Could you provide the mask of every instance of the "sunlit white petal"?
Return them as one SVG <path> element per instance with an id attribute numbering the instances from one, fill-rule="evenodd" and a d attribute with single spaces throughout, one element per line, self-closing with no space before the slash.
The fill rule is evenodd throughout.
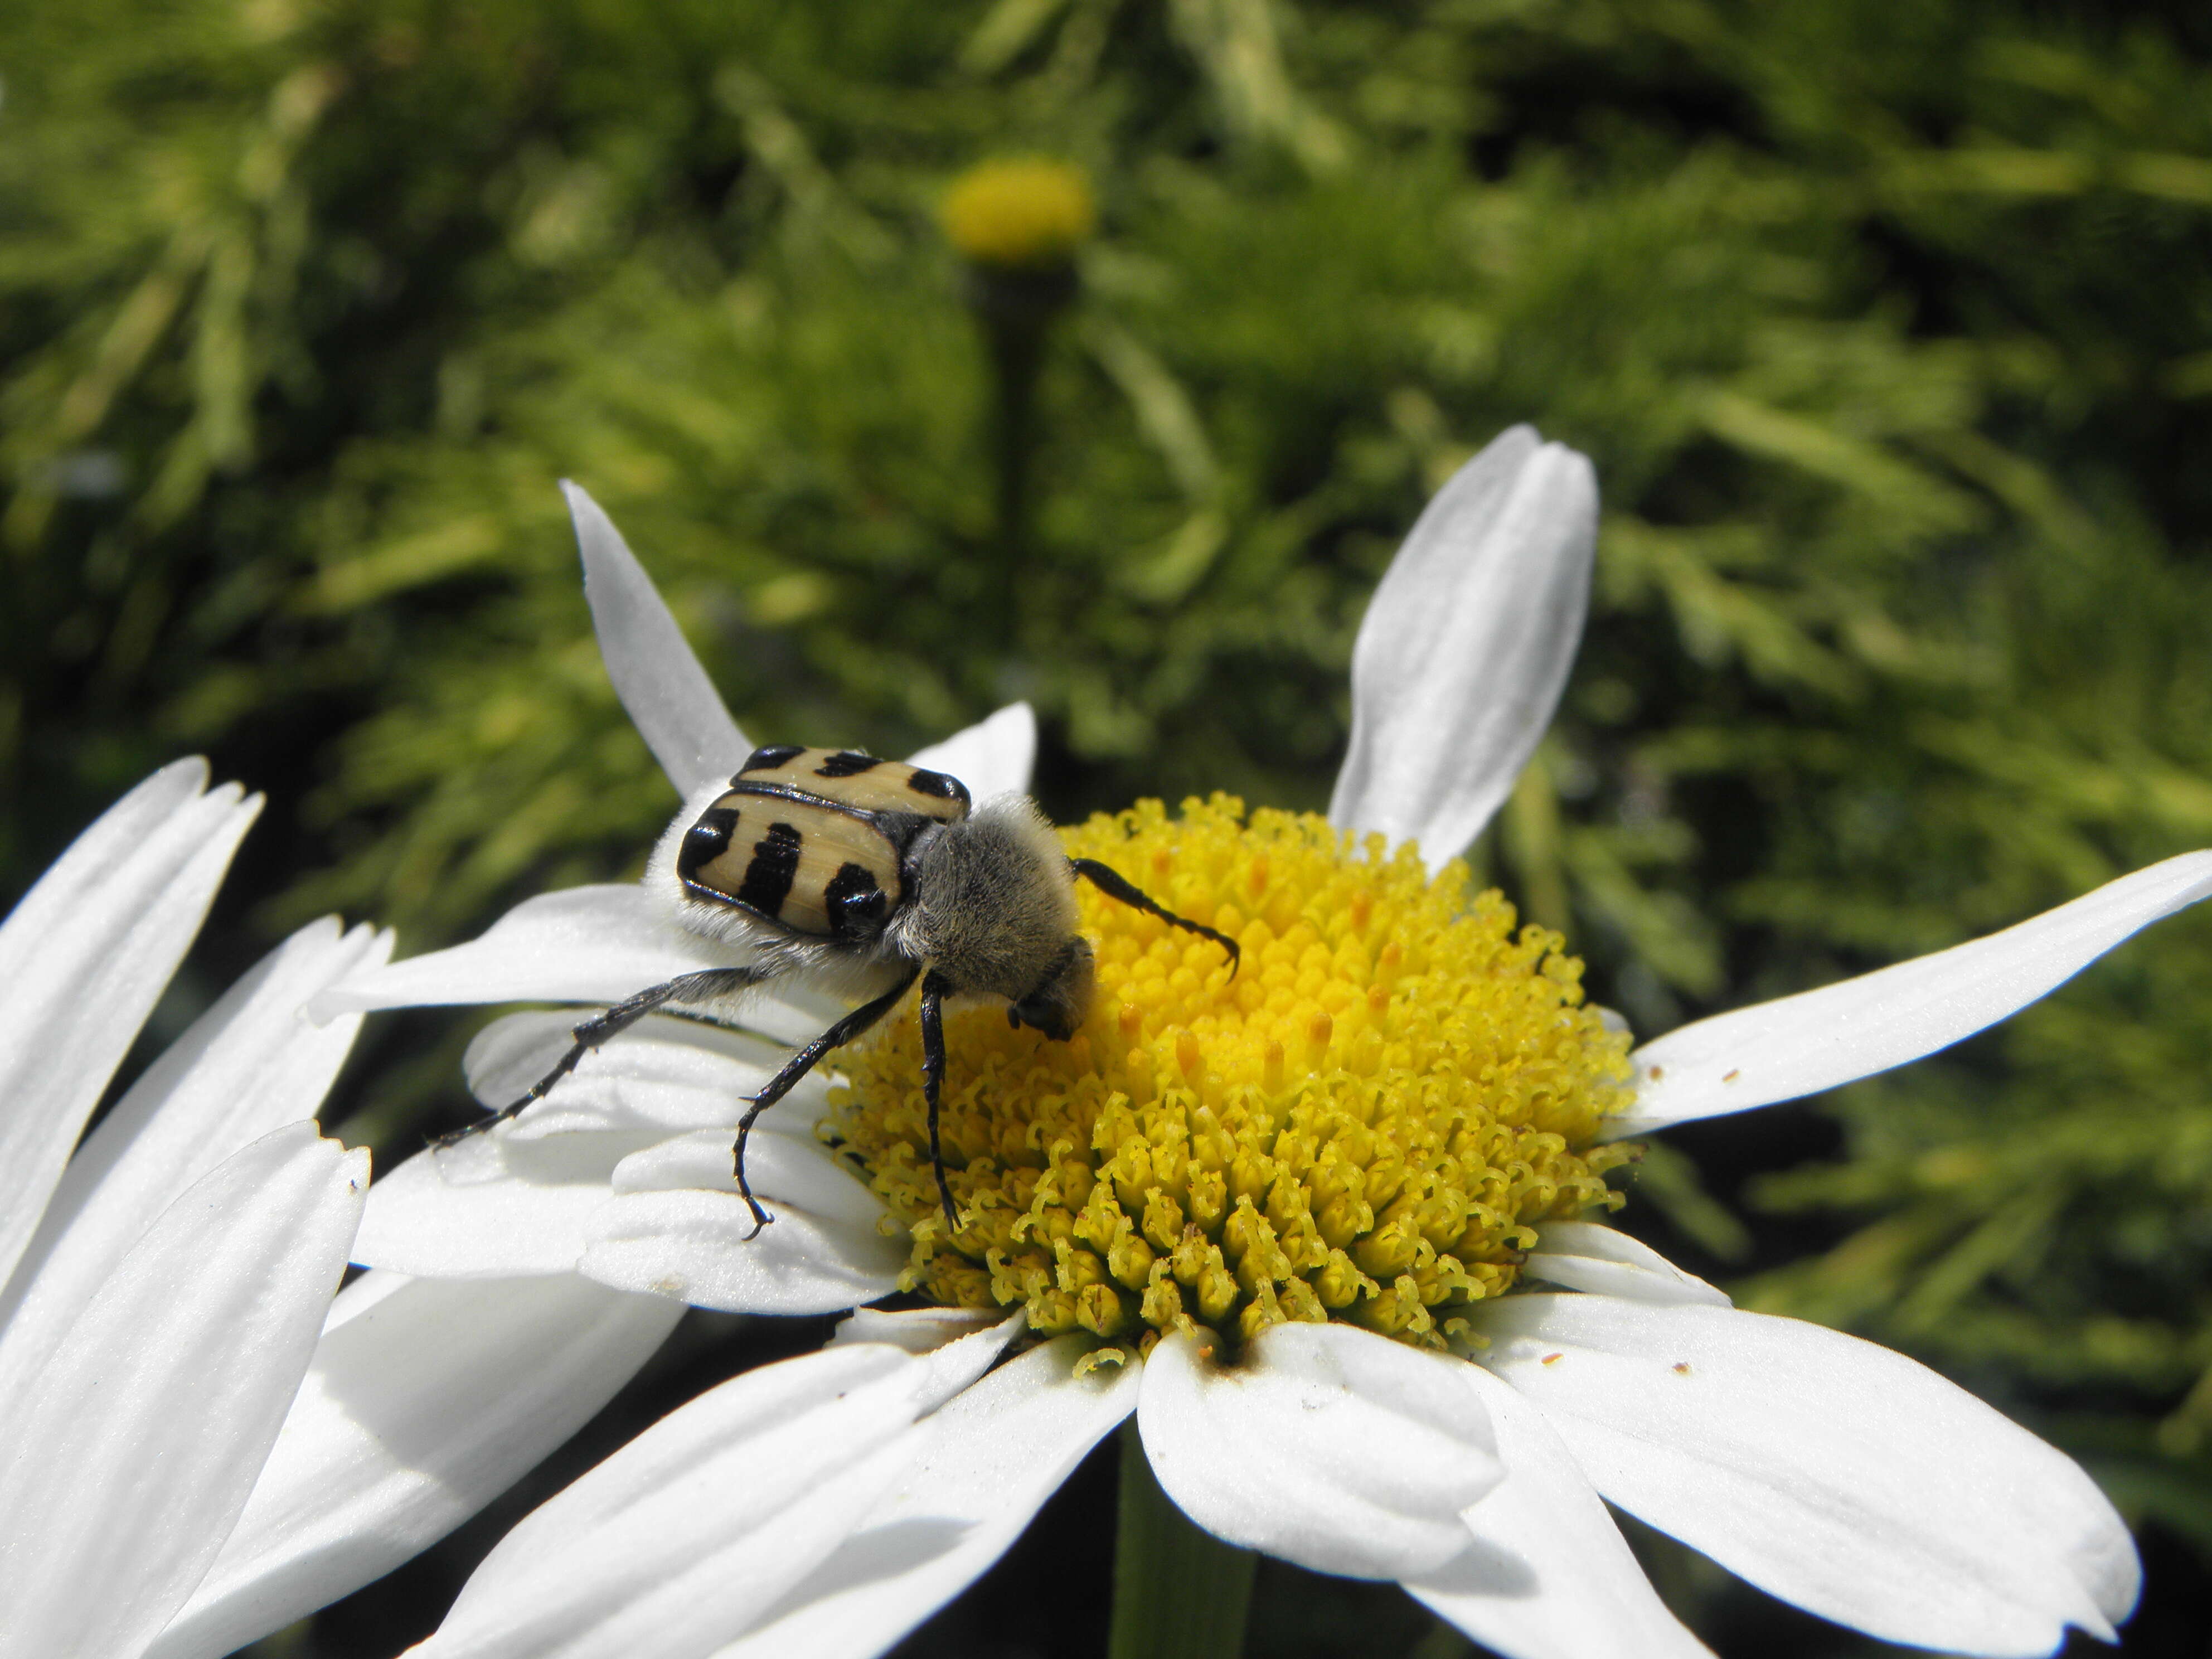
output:
<path id="1" fill-rule="evenodd" d="M 1431 870 L 1460 854 L 1505 799 L 1550 720 L 1569 674 L 1586 613 L 1598 516 L 1595 477 L 1586 457 L 1516 425 L 1462 467 L 1425 507 L 1371 599 L 1356 642 L 1352 668 L 1353 730 L 1328 814 L 1334 823 L 1418 842 Z"/>
<path id="2" fill-rule="evenodd" d="M 839 1322 L 830 1340 L 832 1346 L 879 1340 L 927 1358 L 930 1370 L 921 1391 L 924 1409 L 934 1411 L 983 1376 L 1026 1327 L 1026 1315 L 1021 1310 L 1002 1316 L 994 1310 L 940 1307 L 895 1310 L 860 1308 Z"/>
<path id="3" fill-rule="evenodd" d="M 1574 1289 L 1661 1304 L 1703 1304 L 1724 1307 L 1732 1305 L 1729 1297 L 1712 1285 L 1675 1267 L 1649 1247 L 1613 1227 L 1581 1222 L 1548 1222 L 1540 1228 L 1539 1246 L 1522 1264 L 1525 1276 Z"/>
<path id="4" fill-rule="evenodd" d="M 650 1016 L 589 1056 L 553 1091 L 515 1120 L 510 1138 L 533 1139 L 580 1132 L 657 1129 L 672 1134 L 706 1127 L 732 1128 L 749 1097 L 791 1057 L 789 1047 L 695 1020 Z M 493 1023 L 471 1042 L 463 1067 L 471 1092 L 487 1107 L 496 1109 L 520 1097 L 544 1077 L 569 1046 L 578 1012 L 574 1009 L 513 1015 Z M 828 1085 L 817 1073 L 805 1081 L 776 1109 L 779 1115 L 811 1123 L 821 1115 Z"/>
<path id="5" fill-rule="evenodd" d="M 917 1353 L 927 1353 L 968 1335 L 995 1328 L 1003 1322 L 994 1310 L 933 1305 L 903 1310 L 858 1308 L 837 1325 L 830 1340 L 831 1343 L 884 1342 Z"/>
<path id="6" fill-rule="evenodd" d="M 962 1394 L 987 1374 L 1026 1325 L 1026 1316 L 1018 1310 L 1014 1314 L 971 1330 L 947 1325 L 948 1340 L 925 1349 L 895 1341 L 892 1345 L 924 1358 L 927 1370 L 917 1389 L 921 1410 L 932 1413 Z"/>
<path id="7" fill-rule="evenodd" d="M 295 1123 L 253 1142 L 179 1195 L 119 1263 L 22 1395 L 0 1407 L 0 1604 L 15 1652 L 94 1658 L 137 1653 L 185 1600 L 240 1514 L 310 1358 L 368 1185 L 368 1156 L 319 1139 L 313 1123 Z"/>
<path id="8" fill-rule="evenodd" d="M 1146 1363 L 1138 1413 L 1146 1452 L 1163 1490 L 1196 1522 L 1218 1537 L 1324 1572 L 1391 1579 L 1437 1569 L 1466 1546 L 1458 1513 L 1503 1478 L 1486 1414 L 1460 1362 L 1342 1324 L 1284 1323 L 1260 1333 L 1235 1366 L 1218 1364 L 1188 1333 L 1165 1336 Z"/>
<path id="9" fill-rule="evenodd" d="M 91 1110 L 192 939 L 240 840 L 259 811 L 260 799 L 242 800 L 235 785 L 205 793 L 205 763 L 193 759 L 167 767 L 129 793 L 89 828 L 40 878 L 0 928 L 0 1280 L 10 1274 L 33 1231 Z"/>
<path id="10" fill-rule="evenodd" d="M 614 1291 L 569 1273 L 483 1285 L 371 1273 L 342 1293 L 246 1507 L 204 1579 L 146 1659 L 216 1659 L 381 1577 L 473 1515 L 584 1425 L 655 1352 L 684 1311 L 680 1304 Z"/>
<path id="11" fill-rule="evenodd" d="M 738 1311 L 793 1314 L 835 1311 L 874 1299 L 894 1290 L 908 1254 L 904 1235 L 883 1231 L 884 1207 L 857 1179 L 835 1164 L 820 1143 L 784 1133 L 756 1133 L 748 1146 L 747 1176 L 774 1223 L 759 1230 L 735 1188 L 730 1133 L 708 1130 L 643 1150 L 617 1171 L 617 1195 L 589 1222 L 590 1241 L 580 1261 L 583 1271 L 609 1285 L 684 1298 L 696 1305 Z"/>
<path id="12" fill-rule="evenodd" d="M 586 1270 L 614 1287 L 669 1296 L 680 1285 L 697 1304 L 753 1311 L 823 1312 L 883 1293 L 894 1281 L 902 1248 L 878 1231 L 884 1208 L 813 1135 L 829 1080 L 807 1079 L 757 1127 L 747 1170 L 780 1226 L 750 1240 L 751 1216 L 736 1195 L 731 1160 L 735 1124 L 745 1101 L 788 1050 L 695 1021 L 652 1018 L 591 1054 L 559 1088 L 505 1129 L 413 1157 L 376 1184 L 356 1248 L 356 1259 L 398 1272 L 446 1278 Z M 516 1015 L 494 1024 L 471 1046 L 466 1064 L 474 1091 L 487 1106 L 519 1097 L 568 1048 L 573 1013 Z"/>
<path id="13" fill-rule="evenodd" d="M 206 760 L 197 757 L 178 760 L 158 769 L 130 790 L 82 832 L 18 901 L 0 933 L 0 960 L 13 968 L 21 958 L 15 953 L 52 933 L 66 931 L 78 916 L 84 902 L 106 883 L 112 872 L 131 859 L 161 825 L 196 805 L 206 791 L 210 775 Z"/>
<path id="14" fill-rule="evenodd" d="M 1488 1412 L 1507 1473 L 1503 1483 L 1463 1513 L 1472 1545 L 1434 1572 L 1405 1585 L 1411 1594 L 1503 1659 L 1693 1659 L 1710 1652 L 1662 1604 L 1588 1479 L 1536 1405 L 1495 1377 L 1470 1366 L 1471 1378 Z"/>
<path id="15" fill-rule="evenodd" d="M 750 748 L 653 584 L 607 515 L 580 486 L 563 480 L 583 562 L 585 588 L 606 670 L 627 712 L 681 795 L 711 777 L 727 777 L 743 763 Z"/>
<path id="16" fill-rule="evenodd" d="M 773 1112 L 757 1124 L 747 1144 L 747 1172 L 750 1186 L 775 1215 L 800 1212 L 874 1233 L 885 1212 L 880 1199 L 803 1123 L 787 1120 L 772 1122 Z M 614 1170 L 613 1187 L 617 1195 L 679 1191 L 736 1193 L 732 1134 L 727 1128 L 711 1128 L 657 1142 L 625 1158 Z"/>
<path id="17" fill-rule="evenodd" d="M 1029 793 L 1036 744 L 1035 714 L 1027 702 L 1015 702 L 942 742 L 925 747 L 909 758 L 915 765 L 945 772 L 964 782 L 976 802 L 1006 793 Z"/>
<path id="18" fill-rule="evenodd" d="M 301 1017 L 305 997 L 358 965 L 388 956 L 392 939 L 362 927 L 343 933 L 334 919 L 302 928 L 242 978 L 150 1065 L 72 1158 L 13 1281 L 0 1299 L 0 1399 L 12 1398 L 22 1379 L 39 1370 L 100 1285 L 178 1192 L 261 1136 L 315 1112 L 351 1045 L 359 1021 L 350 1017 L 316 1028 Z"/>
<path id="19" fill-rule="evenodd" d="M 1662 1037 L 1634 1054 L 1638 1095 L 1632 1112 L 1608 1126 L 1615 1135 L 1639 1133 L 1674 1122 L 1722 1115 L 1817 1092 L 1927 1055 L 2005 1018 L 2041 997 L 2142 927 L 2212 895 L 2212 850 L 2169 858 L 1998 933 L 1838 983 L 1698 1022 Z"/>
<path id="20" fill-rule="evenodd" d="M 1604 1497 L 1784 1599 L 1884 1638 L 1979 1656 L 2048 1654 L 2071 1623 L 2107 1638 L 2136 1596 L 2139 1572 L 2126 1529 L 2093 1481 L 2069 1459 L 1926 1368 L 1875 1345 L 1796 1321 L 1705 1306 L 1659 1307 L 1600 1296 L 1537 1294 L 1505 1298 L 1485 1318 L 1483 1364 L 1537 1403 Z"/>
<path id="21" fill-rule="evenodd" d="M 1000 1557 L 1091 1448 L 1134 1409 L 1141 1373 L 1137 1366 L 1101 1367 L 1084 1378 L 1073 1375 L 1083 1343 L 1063 1337 L 1030 1350 L 964 1390 L 927 1420 L 935 1438 L 838 1550 L 765 1613 L 754 1631 L 720 1650 L 716 1659 L 867 1659 L 884 1651 L 952 1598 Z"/>
<path id="22" fill-rule="evenodd" d="M 417 1153 L 377 1182 L 371 1192 L 353 1255 L 361 1264 L 422 1277 L 479 1278 L 572 1272 L 589 1241 L 591 1219 L 612 1199 L 611 1173 L 621 1158 L 653 1142 L 657 1133 L 648 1130 L 524 1140 L 493 1133 Z"/>
<path id="23" fill-rule="evenodd" d="M 746 1372 L 673 1413 L 520 1522 L 476 1571 L 436 1634 L 415 1651 L 424 1656 L 514 1656 L 516 1659 L 687 1659 L 711 1653 L 811 1571 L 848 1535 L 913 1455 L 907 1431 L 921 1407 L 927 1362 L 889 1346 L 851 1344 Z"/>
<path id="24" fill-rule="evenodd" d="M 635 883 L 578 886 L 532 897 L 509 910 L 477 939 L 357 974 L 315 1000 L 310 1007 L 313 1017 L 400 1006 L 536 1000 L 607 1004 L 681 975 L 732 964 L 733 952 L 676 927 Z"/>

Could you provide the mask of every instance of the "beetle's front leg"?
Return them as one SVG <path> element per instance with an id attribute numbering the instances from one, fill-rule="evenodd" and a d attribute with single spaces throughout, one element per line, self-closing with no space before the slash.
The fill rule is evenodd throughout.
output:
<path id="1" fill-rule="evenodd" d="M 941 1087 L 947 1064 L 940 1009 L 943 998 L 955 988 L 937 970 L 932 970 L 924 980 L 921 997 L 920 1018 L 923 1050 L 923 1077 L 931 1161 L 946 1226 L 946 1241 L 949 1245 L 958 1224 L 941 1151 L 939 1124 Z"/>
<path id="2" fill-rule="evenodd" d="M 745 1146 L 754 1123 L 762 1113 L 785 1096 L 829 1053 L 864 1034 L 893 1008 L 914 982 L 919 969 L 908 969 L 892 988 L 845 1016 L 792 1057 L 750 1100 L 739 1122 L 733 1148 L 733 1176 L 755 1224 L 749 1241 L 773 1219 L 753 1195 L 745 1172 Z"/>

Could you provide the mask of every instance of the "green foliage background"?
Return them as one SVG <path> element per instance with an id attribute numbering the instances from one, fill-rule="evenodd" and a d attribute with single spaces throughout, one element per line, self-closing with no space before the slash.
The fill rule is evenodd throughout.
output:
<path id="1" fill-rule="evenodd" d="M 465 933 L 527 891 L 632 870 L 675 803 L 599 669 L 555 479 L 583 481 L 629 533 L 750 732 L 905 751 L 1018 695 L 1045 722 L 1039 793 L 1056 816 L 1216 787 L 1297 807 L 1323 804 L 1346 729 L 1346 662 L 1367 592 L 1430 489 L 1502 425 L 1526 419 L 1594 456 L 1607 497 L 1595 613 L 1561 722 L 1478 857 L 1534 917 L 1565 926 L 1640 1032 L 1958 941 L 2212 836 L 2212 43 L 2201 13 L 1975 0 L 1013 0 L 787 6 L 748 0 L 15 0 L 0 53 L 1 886 L 18 891 L 79 825 L 157 761 L 197 748 L 270 794 L 230 951 L 333 906 L 398 923 L 410 950 Z M 2142 1527 L 2152 1585 L 2130 1653 L 2201 1653 L 2212 1522 L 2212 915 L 2171 921 L 2033 1011 L 1936 1062 L 1654 1148 L 1627 1216 L 1751 1304 L 1832 1322 L 1921 1355 L 2082 1455 Z M 1069 157 L 1092 176 L 1103 219 L 1044 358 L 1017 608 L 988 616 L 998 563 L 990 362 L 933 206 L 963 167 L 1022 151 Z M 1668 1595 L 1724 1653 L 1871 1651 L 1640 1535 Z M 1372 1651 L 1379 1632 L 1454 1651 L 1418 1618 L 1326 1581 L 1275 1574 L 1253 1653 Z M 357 1128 L 398 1149 L 455 1097 L 453 1039 L 419 1024 L 366 1057 Z M 1025 1625 L 1005 1573 L 917 1639 L 916 1653 Z M 370 1652 L 360 1628 L 420 1633 L 439 1610 L 328 1615 L 289 1651 Z"/>

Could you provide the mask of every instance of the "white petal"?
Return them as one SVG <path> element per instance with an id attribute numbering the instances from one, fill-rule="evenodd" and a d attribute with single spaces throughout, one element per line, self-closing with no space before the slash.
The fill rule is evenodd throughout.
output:
<path id="1" fill-rule="evenodd" d="M 1437 1569 L 1466 1547 L 1458 1513 L 1503 1478 L 1486 1414 L 1461 1360 L 1432 1354 L 1346 1325 L 1284 1323 L 1261 1333 L 1236 1366 L 1218 1365 L 1188 1333 L 1163 1339 L 1146 1364 L 1138 1417 L 1148 1459 L 1163 1489 L 1195 1523 L 1226 1540 L 1322 1571 L 1354 1577 L 1397 1579 Z"/>
<path id="2" fill-rule="evenodd" d="M 111 872 L 133 856 L 155 830 L 182 811 L 192 810 L 208 787 L 209 769 L 205 759 L 195 757 L 173 762 L 143 780 L 87 828 L 18 902 L 0 933 L 0 959 L 14 969 L 19 959 L 12 954 L 26 942 L 68 928 L 76 921 L 85 901 L 106 884 Z M 236 799 L 234 785 L 222 792 Z"/>
<path id="3" fill-rule="evenodd" d="M 909 1251 L 903 1229 L 888 1236 L 878 1227 L 886 1213 L 879 1201 L 817 1142 L 778 1133 L 756 1133 L 748 1147 L 748 1176 L 774 1223 L 759 1231 L 735 1188 L 728 1133 L 709 1131 L 661 1144 L 638 1154 L 617 1171 L 617 1195 L 590 1224 L 591 1241 L 581 1259 L 582 1271 L 612 1286 L 683 1298 L 695 1305 L 734 1311 L 789 1314 L 830 1312 L 872 1300 L 895 1290 Z"/>
<path id="4" fill-rule="evenodd" d="M 377 1182 L 371 1191 L 353 1255 L 362 1264 L 426 1277 L 478 1278 L 573 1273 L 589 1240 L 592 1218 L 612 1200 L 612 1171 L 619 1161 L 659 1137 L 651 1130 L 615 1133 L 579 1133 L 526 1141 L 497 1132 L 417 1153 Z"/>
<path id="5" fill-rule="evenodd" d="M 715 1659 L 873 1659 L 950 1601 L 1000 1558 L 1092 1447 L 1133 1410 L 1140 1385 L 1138 1366 L 1104 1366 L 1081 1378 L 1073 1373 L 1085 1344 L 1064 1337 L 1030 1351 L 975 1383 L 927 1420 L 936 1437 L 849 1538 L 741 1640 L 722 1650 Z"/>
<path id="6" fill-rule="evenodd" d="M 243 977 L 152 1064 L 73 1157 L 0 1308 L 0 1401 L 43 1365 L 71 1322 L 175 1193 L 264 1134 L 314 1114 L 354 1040 L 357 1018 L 313 1027 L 301 1015 L 305 999 L 363 961 L 382 961 L 392 939 L 363 927 L 343 934 L 334 918 L 301 928 Z"/>
<path id="7" fill-rule="evenodd" d="M 343 1325 L 362 1316 L 377 1305 L 418 1281 L 409 1275 L 371 1268 L 357 1276 L 334 1297 L 327 1312 L 322 1330 L 325 1337 Z"/>
<path id="8" fill-rule="evenodd" d="M 405 1162 L 373 1188 L 356 1259 L 403 1273 L 443 1277 L 570 1272 L 596 1246 L 589 1270 L 617 1287 L 675 1296 L 687 1286 L 700 1305 L 808 1312 L 842 1309 L 890 1288 L 883 1273 L 901 1248 L 876 1231 L 884 1208 L 854 1177 L 834 1164 L 813 1132 L 830 1081 L 811 1077 L 757 1127 L 750 1167 L 759 1192 L 790 1224 L 775 1243 L 744 1240 L 752 1221 L 735 1195 L 730 1160 L 735 1125 L 745 1102 L 787 1049 L 696 1022 L 651 1018 L 586 1058 L 575 1073 L 509 1126 Z M 544 1074 L 567 1046 L 571 1014 L 523 1014 L 495 1023 L 471 1046 L 465 1063 L 475 1091 L 488 1104 L 512 1100 Z M 791 1259 L 811 1250 L 823 1255 L 813 1266 Z M 622 1193 L 650 1196 L 609 1208 Z"/>
<path id="9" fill-rule="evenodd" d="M 675 926 L 636 883 L 579 886 L 532 897 L 514 907 L 476 940 L 358 973 L 314 1000 L 311 1017 L 325 1019 L 338 1013 L 415 1006 L 537 1000 L 608 1004 L 683 974 L 732 964 L 732 952 Z"/>
<path id="10" fill-rule="evenodd" d="M 974 1383 L 988 1370 L 1026 1324 L 1026 1316 L 1018 1309 L 1010 1316 L 995 1310 L 941 1307 L 927 1307 L 899 1310 L 858 1309 L 838 1323 L 828 1346 L 881 1342 L 928 1360 L 930 1372 L 918 1392 L 922 1411 L 933 1411 Z"/>
<path id="11" fill-rule="evenodd" d="M 667 1134 L 713 1127 L 732 1131 L 748 1098 L 791 1056 L 789 1048 L 758 1037 L 687 1019 L 650 1016 L 589 1056 L 551 1092 L 514 1121 L 511 1138 L 531 1139 L 580 1131 L 657 1129 Z M 495 1109 L 521 1097 L 545 1076 L 568 1048 L 579 1015 L 571 1010 L 513 1015 L 495 1022 L 472 1040 L 462 1063 L 471 1090 L 483 1104 Z M 777 1119 L 811 1123 L 824 1114 L 828 1083 L 817 1072 L 796 1087 L 776 1110 Z"/>
<path id="12" fill-rule="evenodd" d="M 712 1653 L 817 1565 L 853 1529 L 917 1449 L 908 1434 L 929 1370 L 927 1362 L 884 1345 L 838 1346 L 744 1373 L 672 1413 L 521 1522 L 492 1553 L 465 1588 L 437 1634 L 416 1651 L 430 1659 L 465 1655 L 538 1659 L 687 1659 Z"/>
<path id="13" fill-rule="evenodd" d="M 1336 824 L 1417 841 L 1432 872 L 1472 842 L 1503 801 L 1552 718 L 1572 663 L 1587 608 L 1598 519 L 1595 478 L 1587 458 L 1518 425 L 1496 439 L 1451 478 L 1425 507 L 1377 587 L 1358 632 L 1352 664 L 1353 732 L 1328 814 Z"/>
<path id="14" fill-rule="evenodd" d="M 830 1346 L 878 1340 L 927 1358 L 932 1370 L 922 1394 L 925 1408 L 933 1410 L 972 1385 L 988 1370 L 1027 1323 L 1022 1310 L 1001 1317 L 993 1311 L 937 1307 L 892 1311 L 860 1309 L 842 1321 L 830 1340 Z"/>
<path id="15" fill-rule="evenodd" d="M 1435 1573 L 1404 1586 L 1415 1597 L 1504 1659 L 1710 1659 L 1710 1650 L 1678 1621 L 1656 1595 L 1589 1480 L 1536 1405 L 1477 1367 L 1468 1367 L 1490 1415 L 1507 1473 L 1502 1485 L 1464 1512 L 1473 1545 Z"/>
<path id="16" fill-rule="evenodd" d="M 1732 1305 L 1728 1297 L 1709 1283 L 1674 1266 L 1648 1246 L 1610 1226 L 1577 1222 L 1548 1222 L 1540 1228 L 1539 1249 L 1528 1256 L 1523 1267 L 1527 1275 L 1573 1289 L 1660 1304 L 1702 1304 L 1725 1307 Z"/>
<path id="17" fill-rule="evenodd" d="M 283 1127 L 237 1153 L 176 1199 L 118 1267 L 27 1390 L 0 1413 L 0 1599 L 17 1652 L 94 1658 L 137 1654 L 188 1596 L 239 1516 L 309 1361 L 368 1182 L 368 1156 L 319 1139 L 312 1122 Z"/>
<path id="18" fill-rule="evenodd" d="M 973 799 L 979 802 L 1003 793 L 1028 793 L 1037 743 L 1034 712 L 1027 702 L 1015 702 L 942 742 L 927 747 L 909 757 L 912 764 L 948 773 L 967 785 Z"/>
<path id="19" fill-rule="evenodd" d="M 728 776 L 742 764 L 750 748 L 652 582 L 605 514 L 580 486 L 563 480 L 584 566 L 585 589 L 605 665 L 621 702 L 681 796 L 710 778 Z"/>
<path id="20" fill-rule="evenodd" d="M 1634 1107 L 1607 1131 L 1616 1137 L 1802 1097 L 1919 1059 L 1994 1024 L 2044 995 L 2136 931 L 2212 894 L 2212 850 L 2177 856 L 2114 881 L 2083 896 L 1996 934 L 1844 981 L 1698 1022 L 1656 1040 L 1634 1054 L 1638 1093 Z"/>
<path id="21" fill-rule="evenodd" d="M 804 1124 L 775 1121 L 765 1115 L 747 1144 L 747 1173 L 753 1189 L 774 1215 L 802 1212 L 873 1233 L 886 1212 L 882 1200 Z M 736 1194 L 732 1134 L 726 1129 L 708 1129 L 657 1142 L 624 1158 L 614 1171 L 613 1188 L 617 1195 L 703 1190 Z"/>
<path id="22" fill-rule="evenodd" d="M 468 1519 L 587 1422 L 657 1350 L 684 1310 L 679 1304 L 615 1292 L 570 1273 L 483 1285 L 370 1273 L 343 1292 L 242 1516 L 190 1601 L 149 1650 L 146 1659 L 216 1659 L 381 1577 Z"/>
<path id="23" fill-rule="evenodd" d="M 995 1311 L 976 1309 L 929 1306 L 916 1309 L 890 1310 L 859 1308 L 838 1324 L 830 1340 L 832 1345 L 856 1342 L 884 1342 L 915 1353 L 927 1353 L 977 1332 L 995 1328 L 1004 1322 Z"/>
<path id="24" fill-rule="evenodd" d="M 1018 1310 L 980 1330 L 964 1332 L 935 1348 L 921 1351 L 929 1368 L 920 1394 L 924 1411 L 934 1411 L 969 1389 L 992 1369 L 1012 1340 L 1026 1327 L 1026 1316 Z"/>
<path id="25" fill-rule="evenodd" d="M 1658 1307 L 1592 1295 L 1534 1295 L 1506 1297 L 1484 1317 L 1484 1364 L 1537 1402 L 1604 1497 L 1775 1595 L 1883 1638 L 1973 1655 L 2042 1655 L 2057 1647 L 2069 1621 L 2107 1640 L 2136 1595 L 2140 1572 L 2127 1531 L 2093 1481 L 2069 1459 L 1929 1370 L 1876 1346 L 1797 1321 L 1704 1306 Z"/>
<path id="26" fill-rule="evenodd" d="M 0 933 L 0 1281 L 8 1277 L 27 1243 L 91 1110 L 195 935 L 239 841 L 260 810 L 260 798 L 242 801 L 234 784 L 204 794 L 205 763 L 175 763 L 137 786 L 85 831 L 27 894 Z"/>

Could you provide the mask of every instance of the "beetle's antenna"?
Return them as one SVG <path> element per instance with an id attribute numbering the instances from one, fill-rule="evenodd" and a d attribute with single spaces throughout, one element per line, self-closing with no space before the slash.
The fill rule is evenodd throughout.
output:
<path id="1" fill-rule="evenodd" d="M 1109 866 L 1092 859 L 1070 860 L 1073 873 L 1092 883 L 1101 892 L 1123 904 L 1220 945 L 1230 957 L 1232 981 L 1241 963 L 1241 950 L 1237 941 L 1216 930 L 1170 912 L 1140 890 Z"/>

